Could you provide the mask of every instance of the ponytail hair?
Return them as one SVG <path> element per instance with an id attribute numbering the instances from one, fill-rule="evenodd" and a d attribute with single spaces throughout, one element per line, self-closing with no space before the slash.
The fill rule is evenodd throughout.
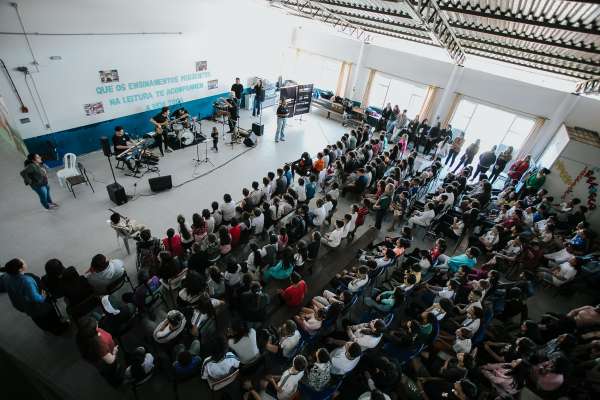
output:
<path id="1" fill-rule="evenodd" d="M 17 275 L 24 266 L 25 265 L 23 261 L 22 260 L 18 258 L 14 258 L 6 263 L 4 267 L 0 269 L 0 271 L 4 272 L 10 275 Z"/>

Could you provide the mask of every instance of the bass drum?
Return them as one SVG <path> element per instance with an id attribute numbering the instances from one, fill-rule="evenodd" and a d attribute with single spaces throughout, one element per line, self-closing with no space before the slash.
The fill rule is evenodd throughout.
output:
<path id="1" fill-rule="evenodd" d="M 186 129 L 182 132 L 181 132 L 180 136 L 182 147 L 192 145 L 194 142 L 194 135 L 191 131 Z"/>

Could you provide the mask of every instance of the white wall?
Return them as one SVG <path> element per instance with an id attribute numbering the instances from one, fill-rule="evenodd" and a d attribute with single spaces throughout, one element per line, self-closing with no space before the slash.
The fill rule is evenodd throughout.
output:
<path id="1" fill-rule="evenodd" d="M 50 1 L 18 0 L 19 8 L 28 32 L 65 33 L 95 33 L 170 31 L 183 33 L 179 35 L 112 35 L 108 36 L 69 35 L 47 36 L 30 35 L 31 44 L 40 67 L 33 75 L 49 117 L 51 129 L 45 129 L 36 112 L 33 100 L 24 83 L 23 74 L 13 69 L 25 65 L 35 72 L 24 36 L 0 35 L 0 56 L 6 63 L 29 110 L 28 114 L 19 113 L 17 100 L 4 76 L 0 78 L 0 91 L 4 96 L 14 119 L 30 117 L 31 123 L 17 126 L 24 138 L 59 131 L 144 111 L 165 99 L 191 100 L 227 91 L 237 75 L 244 79 L 257 75 L 275 79 L 281 70 L 284 52 L 290 45 L 292 26 L 278 10 L 266 6 L 266 2 L 253 2 L 230 0 L 178 0 L 174 2 L 143 0 L 128 1 L 56 0 Z M 99 82 L 98 70 L 118 69 L 121 83 L 182 75 L 195 72 L 195 61 L 208 60 L 209 78 L 152 88 L 133 90 L 115 94 L 96 94 L 96 88 L 103 85 Z M 165 97 L 114 106 L 109 105 L 108 98 L 157 90 L 202 81 L 205 88 Z M 0 1 L 0 25 L 3 31 L 18 32 L 19 27 L 14 9 L 5 0 Z M 94 116 L 85 116 L 83 104 L 103 101 L 105 113 Z M 209 91 L 205 85 L 208 79 L 219 79 L 219 88 Z M 61 56 L 61 61 L 51 61 L 49 56 Z"/>

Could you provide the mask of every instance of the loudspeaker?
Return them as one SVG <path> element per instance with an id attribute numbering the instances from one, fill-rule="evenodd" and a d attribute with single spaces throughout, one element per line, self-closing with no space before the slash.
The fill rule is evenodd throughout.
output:
<path id="1" fill-rule="evenodd" d="M 112 154 L 110 145 L 109 140 L 106 136 L 104 136 L 100 138 L 102 149 L 103 152 L 106 157 L 110 157 L 111 155 Z"/>
<path id="2" fill-rule="evenodd" d="M 116 204 L 121 205 L 127 203 L 128 200 L 124 188 L 120 184 L 116 183 L 111 184 L 107 185 L 107 190 L 110 200 Z"/>
<path id="3" fill-rule="evenodd" d="M 171 175 L 167 175 L 165 176 L 161 176 L 154 178 L 149 178 L 149 184 L 152 191 L 155 192 L 171 189 L 172 187 L 172 182 Z"/>
<path id="4" fill-rule="evenodd" d="M 262 136 L 264 132 L 264 126 L 263 124 L 253 123 L 252 126 L 252 130 L 256 136 Z"/>

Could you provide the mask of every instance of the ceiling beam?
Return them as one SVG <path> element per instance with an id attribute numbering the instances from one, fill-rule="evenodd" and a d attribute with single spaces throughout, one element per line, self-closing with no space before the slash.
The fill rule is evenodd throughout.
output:
<path id="1" fill-rule="evenodd" d="M 596 95 L 600 95 L 600 78 L 596 78 L 594 79 L 589 79 L 589 80 L 577 83 L 575 93 L 579 94 Z"/>
<path id="2" fill-rule="evenodd" d="M 587 70 L 575 67 L 557 64 L 550 62 L 529 57 L 523 56 L 510 52 L 498 51 L 498 49 L 491 49 L 483 47 L 465 44 L 462 44 L 464 48 L 474 51 L 479 51 L 491 54 L 496 54 L 504 57 L 508 57 L 534 64 L 539 64 L 547 66 L 554 68 L 567 70 L 579 73 L 583 76 L 591 77 L 596 76 L 600 76 L 600 71 L 595 73 Z"/>
<path id="3" fill-rule="evenodd" d="M 518 60 L 512 59 L 506 59 L 500 56 L 491 54 L 487 55 L 480 54 L 476 51 L 468 49 L 467 53 L 480 56 L 481 57 L 492 59 L 501 62 L 503 62 L 521 66 L 523 67 L 535 69 L 553 73 L 563 75 L 569 76 L 581 79 L 586 79 L 592 77 L 589 75 L 585 75 L 565 70 L 558 71 L 555 69 L 561 69 L 543 66 L 537 64 L 533 65 L 527 62 L 523 62 Z"/>
<path id="4" fill-rule="evenodd" d="M 583 26 L 575 26 L 567 24 L 555 23 L 550 22 L 551 20 L 541 16 L 537 17 L 533 15 L 528 15 L 523 18 L 518 17 L 510 11 L 503 11 L 498 8 L 494 9 L 488 6 L 483 7 L 479 4 L 475 5 L 469 4 L 469 9 L 465 3 L 456 4 L 446 0 L 438 0 L 439 8 L 444 11 L 470 15 L 482 18 L 486 18 L 499 20 L 540 27 L 549 28 L 594 35 L 600 35 L 598 26 L 595 23 L 590 29 Z"/>
<path id="5" fill-rule="evenodd" d="M 456 21 L 447 21 L 451 27 L 478 32 L 540 44 L 577 51 L 595 54 L 600 54 L 600 50 L 593 44 L 585 45 L 588 47 L 578 46 L 575 44 L 549 38 L 534 37 L 533 35 L 522 34 L 511 32 L 503 31 L 499 28 L 490 27 L 479 24 Z M 352 3 L 340 0 L 313 0 L 313 2 L 339 7 L 375 13 L 383 15 L 408 19 L 412 19 L 410 15 L 407 13 L 390 9 L 383 9 L 373 6 Z M 410 3 L 415 3 L 415 0 L 411 0 Z M 335 13 L 339 10 L 331 10 Z"/>
<path id="6" fill-rule="evenodd" d="M 497 36 L 519 40 L 550 46 L 562 48 L 570 50 L 594 54 L 600 54 L 600 50 L 593 43 L 588 47 L 577 46 L 576 44 L 568 43 L 561 40 L 554 40 L 547 38 L 534 37 L 533 35 L 519 34 L 511 32 L 502 31 L 498 28 L 483 27 L 482 25 L 477 26 L 473 23 L 465 23 L 454 21 L 449 24 L 455 28 L 467 30 Z"/>
<path id="7" fill-rule="evenodd" d="M 469 41 L 499 47 L 510 50 L 526 52 L 536 55 L 574 63 L 579 63 L 600 68 L 600 61 L 594 61 L 590 59 L 586 59 L 560 55 L 519 46 L 510 45 L 502 42 L 457 34 L 458 39 L 462 41 Z M 423 27 L 416 25 L 412 25 L 390 20 L 385 18 L 381 18 L 344 11 L 332 10 L 348 18 L 352 18 L 355 24 L 357 19 L 374 22 L 391 26 L 426 32 L 426 31 Z M 383 29 L 385 28 L 377 27 L 379 29 Z"/>

